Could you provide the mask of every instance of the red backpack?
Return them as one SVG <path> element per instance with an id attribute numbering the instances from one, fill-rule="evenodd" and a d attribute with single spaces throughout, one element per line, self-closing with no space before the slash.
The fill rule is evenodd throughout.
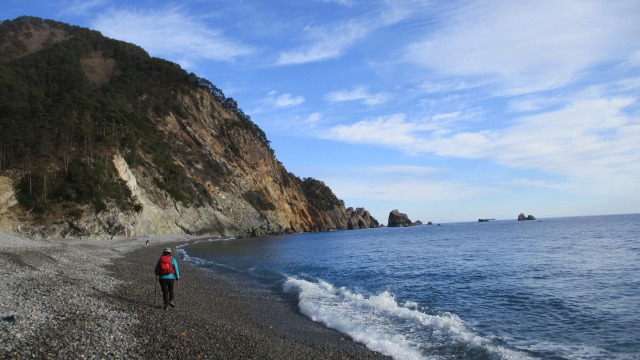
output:
<path id="1" fill-rule="evenodd" d="M 170 274 L 175 274 L 175 271 L 173 267 L 171 255 L 161 255 L 160 259 L 156 268 L 156 274 L 160 276 L 162 276 Z"/>

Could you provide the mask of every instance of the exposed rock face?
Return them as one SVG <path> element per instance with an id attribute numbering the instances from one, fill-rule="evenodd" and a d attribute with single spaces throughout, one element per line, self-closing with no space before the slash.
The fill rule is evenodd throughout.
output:
<path id="1" fill-rule="evenodd" d="M 68 39 L 72 36 L 71 33 L 75 30 L 73 26 L 66 29 L 62 29 L 54 23 L 43 21 L 32 23 L 31 28 L 27 29 L 16 26 L 13 32 L 18 33 L 25 30 L 29 32 L 26 36 L 22 37 L 19 46 L 10 46 L 9 41 L 0 45 L 0 60 L 10 60 L 17 59 L 41 50 L 50 44 L 60 42 Z"/>
<path id="2" fill-rule="evenodd" d="M 388 227 L 406 227 L 411 226 L 413 225 L 412 221 L 408 218 L 407 214 L 401 213 L 396 209 L 395 209 L 390 212 L 388 220 Z"/>
<path id="3" fill-rule="evenodd" d="M 142 50 L 132 45 L 104 38 L 98 33 L 64 24 L 33 18 L 23 18 L 0 23 L 0 29 L 8 34 L 4 42 L 0 38 L 0 61 L 15 67 L 21 66 L 16 60 L 28 55 L 37 62 L 38 51 L 62 46 L 60 53 L 78 57 L 62 60 L 74 80 L 88 89 L 81 109 L 86 132 L 75 141 L 71 133 L 66 138 L 63 151 L 45 155 L 31 154 L 27 161 L 12 155 L 12 162 L 0 161 L 0 229 L 36 237 L 54 237 L 58 236 L 107 238 L 153 234 L 205 234 L 239 237 L 377 227 L 378 223 L 366 210 L 347 208 L 323 182 L 311 178 L 301 179 L 288 172 L 276 158 L 263 132 L 238 108 L 236 103 L 207 81 L 186 73 L 177 65 L 151 58 Z M 54 179 L 58 185 L 65 182 L 69 164 L 80 164 L 80 168 L 93 170 L 96 163 L 112 171 L 100 179 L 120 194 L 126 194 L 126 199 L 104 197 L 92 202 L 73 201 L 77 195 L 70 186 L 65 190 L 73 195 L 63 201 L 46 197 Z M 15 192 L 27 181 L 30 192 L 32 174 L 34 179 L 50 180 L 44 193 L 47 210 L 38 214 L 16 200 Z M 138 94 L 118 94 L 118 112 L 101 113 L 101 107 L 91 105 L 103 101 L 103 92 L 129 91 L 129 86 L 117 87 L 135 78 Z M 98 122 L 110 116 L 114 118 L 105 124 L 120 122 L 117 130 L 99 131 L 104 124 Z M 75 114 L 74 94 L 65 94 L 71 114 Z M 130 134 L 153 136 L 159 143 L 147 142 Z M 0 135 L 0 143 L 13 141 Z M 48 166 L 28 167 L 32 164 L 47 163 Z M 0 114 L 0 121 L 11 121 Z M 107 142 L 101 134 L 112 136 Z M 2 97 L 0 103 L 12 101 Z M 90 38 L 80 47 L 84 37 Z M 85 130 L 77 125 L 76 132 Z M 141 61 L 144 66 L 133 66 Z"/>
<path id="4" fill-rule="evenodd" d="M 380 225 L 376 219 L 370 215 L 368 211 L 363 208 L 358 208 L 354 209 L 350 207 L 346 210 L 349 218 L 348 225 L 348 229 L 378 228 Z"/>
<path id="5" fill-rule="evenodd" d="M 0 176 L 0 228 L 9 228 L 12 226 L 12 222 L 10 218 L 8 210 L 13 206 L 17 205 L 17 201 L 15 195 L 16 190 L 14 189 L 13 184 L 10 178 L 2 176 Z"/>
<path id="6" fill-rule="evenodd" d="M 532 215 L 525 216 L 524 213 L 520 213 L 517 219 L 518 221 L 535 220 L 537 219 Z"/>

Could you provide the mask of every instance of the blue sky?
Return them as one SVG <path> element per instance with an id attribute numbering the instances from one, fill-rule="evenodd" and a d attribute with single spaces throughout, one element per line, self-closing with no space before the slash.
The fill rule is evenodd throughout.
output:
<path id="1" fill-rule="evenodd" d="M 489 0 L 485 1 L 343 0 L 186 0 L 180 1 L 120 0 L 3 0 L 0 19 L 12 19 L 24 15 L 48 18 L 98 30 L 105 36 L 138 44 L 154 56 L 170 60 L 214 83 L 265 131 L 279 160 L 295 175 L 323 180 L 348 206 L 364 207 L 385 225 L 390 210 L 397 209 L 422 222 L 474 221 L 478 218 L 514 219 L 521 212 L 542 218 L 549 217 L 640 212 L 640 1 Z"/>

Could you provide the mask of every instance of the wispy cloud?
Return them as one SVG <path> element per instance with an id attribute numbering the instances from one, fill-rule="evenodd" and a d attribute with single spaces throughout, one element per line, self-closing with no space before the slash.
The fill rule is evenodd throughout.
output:
<path id="1" fill-rule="evenodd" d="M 630 67 L 633 67 L 640 66 L 640 50 L 638 50 L 634 53 L 633 53 L 625 63 L 624 65 L 626 65 Z"/>
<path id="2" fill-rule="evenodd" d="M 471 83 L 466 80 L 455 80 L 433 81 L 429 80 L 424 82 L 418 86 L 419 90 L 428 94 L 441 93 L 452 92 L 474 88 L 483 85 L 480 83 Z"/>
<path id="3" fill-rule="evenodd" d="M 635 182 L 640 176 L 640 117 L 636 114 L 627 114 L 624 109 L 635 104 L 635 100 L 627 97 L 614 98 L 594 98 L 575 101 L 560 109 L 517 119 L 512 126 L 499 130 L 486 130 L 474 132 L 453 132 L 443 135 L 435 131 L 438 125 L 421 121 L 410 121 L 402 114 L 330 128 L 323 136 L 335 140 L 353 143 L 377 144 L 397 149 L 410 154 L 429 153 L 445 157 L 489 160 L 511 168 L 536 170 L 549 174 L 554 174 L 578 181 L 591 189 L 600 187 L 606 191 L 617 192 L 640 191 Z"/>
<path id="4" fill-rule="evenodd" d="M 238 58 L 252 54 L 254 49 L 225 35 L 221 30 L 217 30 L 182 12 L 180 8 L 174 7 L 157 10 L 119 10 L 113 9 L 98 16 L 93 22 L 91 27 L 102 32 L 106 36 L 134 43 L 141 46 L 153 55 L 166 58 L 181 64 L 191 64 L 203 60 L 226 61 L 233 61 Z"/>
<path id="5" fill-rule="evenodd" d="M 343 124 L 332 127 L 318 135 L 323 138 L 350 143 L 357 143 L 387 146 L 410 154 L 434 152 L 433 149 L 426 149 L 424 143 L 430 139 L 434 139 L 448 134 L 455 133 L 455 122 L 465 119 L 466 115 L 460 112 L 435 114 L 427 118 L 419 120 L 408 120 L 405 114 L 400 113 L 389 116 L 382 116 L 371 119 L 363 120 L 350 124 Z"/>
<path id="6" fill-rule="evenodd" d="M 371 120 L 365 120 L 347 125 L 337 125 L 319 136 L 324 138 L 351 143 L 376 144 L 406 150 L 411 149 L 414 144 L 419 140 L 415 133 L 423 128 L 418 124 L 407 121 L 405 114 L 396 114 L 389 117 L 381 117 Z"/>
<path id="7" fill-rule="evenodd" d="M 479 186 L 449 179 L 444 181 L 432 175 L 437 174 L 442 170 L 416 166 L 412 167 L 384 166 L 378 168 L 356 168 L 339 175 L 335 174 L 322 177 L 341 198 L 353 199 L 364 198 L 375 200 L 393 201 L 395 204 L 406 201 L 415 202 L 429 202 L 447 200 L 463 199 L 494 191 L 490 186 Z"/>
<path id="8" fill-rule="evenodd" d="M 440 28 L 425 35 L 423 39 L 407 46 L 406 59 L 433 70 L 436 75 L 444 77 L 464 77 L 494 79 L 503 86 L 502 92 L 510 94 L 522 94 L 564 86 L 582 75 L 583 71 L 610 61 L 618 61 L 622 58 L 633 59 L 639 48 L 637 40 L 640 36 L 640 23 L 631 14 L 640 13 L 640 3 L 633 1 L 608 2 L 567 0 L 561 1 L 492 1 L 470 2 L 447 13 L 440 21 Z"/>
<path id="9" fill-rule="evenodd" d="M 271 91 L 268 95 L 268 99 L 267 102 L 272 105 L 278 108 L 292 107 L 303 103 L 305 100 L 303 96 L 295 96 L 289 93 L 279 94 L 275 91 Z"/>
<path id="10" fill-rule="evenodd" d="M 295 50 L 280 52 L 276 65 L 285 65 L 300 64 L 338 58 L 343 55 L 347 48 L 359 40 L 368 35 L 371 29 L 364 25 L 353 21 L 334 27 L 310 27 L 306 29 L 306 35 L 309 40 L 310 44 Z"/>
<path id="11" fill-rule="evenodd" d="M 318 26 L 305 26 L 301 40 L 303 44 L 294 49 L 280 52 L 275 65 L 291 65 L 308 63 L 340 58 L 353 46 L 371 35 L 377 30 L 398 23 L 411 15 L 413 10 L 417 9 L 419 2 L 411 0 L 402 2 L 374 1 L 366 4 L 367 11 L 362 11 L 359 16 L 340 22 L 331 22 Z M 330 2 L 335 2 L 346 7 L 352 7 L 355 3 L 348 0 L 324 0 Z"/>
<path id="12" fill-rule="evenodd" d="M 557 100 L 535 95 L 530 96 L 520 97 L 510 101 L 510 110 L 517 112 L 528 112 L 540 110 L 545 108 L 552 104 L 558 104 Z"/>
<path id="13" fill-rule="evenodd" d="M 107 4 L 109 0 L 75 0 L 70 2 L 65 6 L 61 12 L 61 14 L 84 15 L 89 14 L 96 9 L 101 7 Z"/>
<path id="14" fill-rule="evenodd" d="M 506 129 L 499 134 L 495 134 L 492 144 L 485 148 L 488 154 L 509 167 L 536 169 L 549 173 L 562 175 L 574 179 L 583 179 L 607 187 L 617 184 L 626 188 L 630 180 L 640 176 L 640 118 L 625 113 L 624 109 L 634 103 L 634 99 L 626 98 L 588 99 L 574 102 L 561 109 L 519 119 L 517 125 Z M 455 150 L 449 147 L 448 151 L 454 154 Z"/>
<path id="15" fill-rule="evenodd" d="M 358 167 L 347 169 L 341 169 L 340 172 L 344 173 L 350 177 L 353 176 L 382 176 L 395 178 L 399 176 L 403 176 L 407 175 L 419 177 L 427 175 L 439 174 L 445 172 L 445 169 L 431 167 L 427 166 L 405 165 L 379 165 L 381 166 L 363 167 Z"/>
<path id="16" fill-rule="evenodd" d="M 386 102 L 391 98 L 390 94 L 383 92 L 376 93 L 372 94 L 363 86 L 357 86 L 350 90 L 340 90 L 332 92 L 326 95 L 325 98 L 327 101 L 334 102 L 357 101 L 361 101 L 362 104 L 371 106 L 376 105 L 382 104 Z"/>
<path id="17" fill-rule="evenodd" d="M 314 125 L 322 119 L 322 115 L 318 112 L 315 112 L 311 114 L 304 120 L 304 123 L 310 124 Z"/>
<path id="18" fill-rule="evenodd" d="M 569 182 L 565 182 L 561 183 L 557 182 L 553 182 L 545 179 L 538 179 L 520 178 L 511 180 L 509 184 L 518 188 L 537 188 L 544 189 L 559 190 L 565 192 L 570 192 L 576 190 L 573 183 Z"/>
<path id="19" fill-rule="evenodd" d="M 354 0 L 319 0 L 325 3 L 334 3 L 343 6 L 349 7 L 353 6 L 354 2 Z"/>

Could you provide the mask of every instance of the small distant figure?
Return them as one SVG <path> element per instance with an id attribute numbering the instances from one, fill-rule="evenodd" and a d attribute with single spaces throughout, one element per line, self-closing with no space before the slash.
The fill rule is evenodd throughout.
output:
<path id="1" fill-rule="evenodd" d="M 180 276 L 177 260 L 171 256 L 171 248 L 164 248 L 163 252 L 155 267 L 155 273 L 159 278 L 159 283 L 162 290 L 164 306 L 165 311 L 168 306 L 175 307 L 176 305 L 174 301 L 174 281 L 179 280 Z"/>
<path id="2" fill-rule="evenodd" d="M 145 245 L 148 246 L 149 245 L 149 241 L 147 238 Z"/>

